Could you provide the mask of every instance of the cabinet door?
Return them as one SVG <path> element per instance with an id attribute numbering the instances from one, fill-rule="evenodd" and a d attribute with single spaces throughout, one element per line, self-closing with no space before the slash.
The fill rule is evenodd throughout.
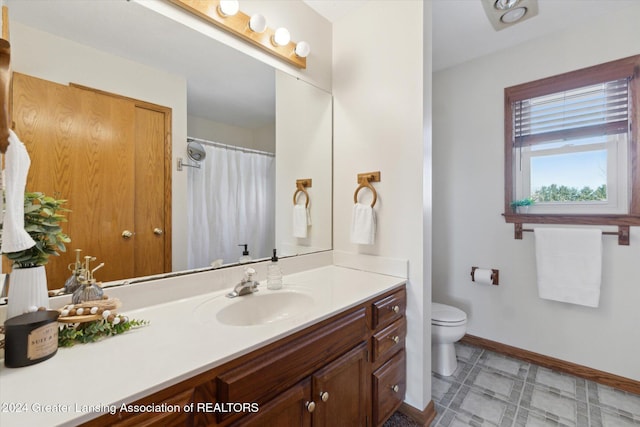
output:
<path id="1" fill-rule="evenodd" d="M 369 376 L 367 372 L 367 345 L 363 343 L 315 373 L 312 377 L 312 384 L 313 400 L 317 406 L 312 414 L 314 427 L 322 427 L 347 426 L 354 427 L 367 425 L 367 398 L 370 389 L 368 385 Z"/>
<path id="2" fill-rule="evenodd" d="M 244 417 L 229 426 L 238 427 L 310 427 L 311 423 L 311 414 L 316 406 L 310 402 L 311 389 L 310 380 L 307 379 L 297 384 L 259 408 L 258 412 Z"/>

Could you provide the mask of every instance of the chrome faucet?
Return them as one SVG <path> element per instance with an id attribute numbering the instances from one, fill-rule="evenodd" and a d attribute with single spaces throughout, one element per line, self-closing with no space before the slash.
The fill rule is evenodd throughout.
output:
<path id="1" fill-rule="evenodd" d="M 234 298 L 240 296 L 246 295 L 257 292 L 258 282 L 253 279 L 256 273 L 254 268 L 249 267 L 245 269 L 244 276 L 240 283 L 238 283 L 230 293 L 225 295 L 229 298 Z"/>

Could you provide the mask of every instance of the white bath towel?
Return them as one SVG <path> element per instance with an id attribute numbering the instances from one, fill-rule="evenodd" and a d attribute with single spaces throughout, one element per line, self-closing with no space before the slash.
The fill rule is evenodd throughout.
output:
<path id="1" fill-rule="evenodd" d="M 538 289 L 539 297 L 541 298 L 594 307 L 598 307 L 600 293 L 602 261 L 602 245 L 601 230 L 593 229 L 559 228 L 534 228 Z"/>
<path id="2" fill-rule="evenodd" d="M 352 220 L 350 233 L 351 243 L 370 245 L 375 243 L 376 222 L 375 213 L 372 207 L 366 204 L 356 203 L 353 208 L 352 215 Z"/>
<path id="3" fill-rule="evenodd" d="M 308 210 L 304 205 L 300 204 L 296 204 L 293 208 L 293 236 L 297 238 L 306 238 L 308 233 L 309 220 L 308 216 L 309 216 Z"/>
<path id="4" fill-rule="evenodd" d="M 27 176 L 30 165 L 30 159 L 27 151 L 24 145 L 18 138 L 14 132 L 10 130 L 9 140 L 10 144 L 5 154 L 6 205 L 3 221 L 3 230 L 1 252 L 6 253 L 15 252 L 27 249 L 35 245 L 35 241 L 31 237 L 24 229 L 24 196 Z"/>

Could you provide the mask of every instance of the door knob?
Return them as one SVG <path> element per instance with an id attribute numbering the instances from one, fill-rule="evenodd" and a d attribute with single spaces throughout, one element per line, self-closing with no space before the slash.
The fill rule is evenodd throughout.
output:
<path id="1" fill-rule="evenodd" d="M 329 393 L 327 392 L 321 392 L 320 395 L 321 399 L 323 402 L 327 402 L 329 398 Z"/>
<path id="2" fill-rule="evenodd" d="M 134 234 L 134 233 L 128 230 L 124 230 L 122 233 L 122 237 L 125 239 L 130 239 Z"/>
<path id="3" fill-rule="evenodd" d="M 314 412 L 316 404 L 315 406 L 315 404 L 312 400 L 311 402 L 306 402 L 305 406 L 308 412 L 310 413 Z"/>
<path id="4" fill-rule="evenodd" d="M 154 228 L 153 233 L 156 235 L 161 235 L 163 234 L 163 230 L 160 228 L 156 228 L 158 227 Z"/>

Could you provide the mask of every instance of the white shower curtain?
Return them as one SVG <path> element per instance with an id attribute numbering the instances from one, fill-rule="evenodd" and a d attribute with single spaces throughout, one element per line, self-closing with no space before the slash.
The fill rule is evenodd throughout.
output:
<path id="1" fill-rule="evenodd" d="M 225 264 L 237 262 L 242 255 L 243 248 L 237 245 L 247 244 L 251 257 L 255 259 L 270 256 L 275 244 L 275 158 L 268 155 L 215 146 L 205 145 L 206 159 L 200 163 L 201 169 L 189 168 L 188 175 L 188 212 L 189 230 L 188 253 L 188 268 L 208 267 L 215 259 L 223 259 Z"/>

